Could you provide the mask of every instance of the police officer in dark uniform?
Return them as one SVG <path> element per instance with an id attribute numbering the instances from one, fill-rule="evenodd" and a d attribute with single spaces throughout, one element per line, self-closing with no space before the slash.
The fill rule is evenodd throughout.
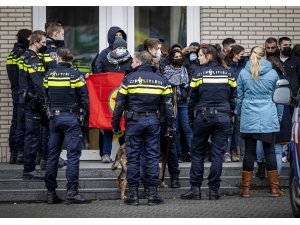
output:
<path id="1" fill-rule="evenodd" d="M 43 59 L 45 70 L 47 72 L 52 69 L 57 67 L 57 63 L 56 59 L 57 55 L 57 49 L 64 46 L 64 29 L 61 24 L 62 23 L 56 22 L 50 22 L 45 25 L 47 35 L 46 40 L 46 46 L 45 50 L 40 54 Z M 41 152 L 38 153 L 37 162 L 41 167 L 41 169 L 45 169 L 48 154 L 48 150 L 49 128 L 49 120 L 44 112 L 41 119 L 42 126 L 41 133 Z M 66 163 L 61 157 L 58 166 L 60 168 L 66 165 Z"/>
<path id="2" fill-rule="evenodd" d="M 44 79 L 44 84 L 46 95 L 46 104 L 47 102 L 50 121 L 50 128 L 49 151 L 46 167 L 46 173 L 45 180 L 48 191 L 48 204 L 53 204 L 58 203 L 61 201 L 57 196 L 55 191 L 57 187 L 56 179 L 57 175 L 59 157 L 61 152 L 61 144 L 63 140 L 67 148 L 67 158 L 68 158 L 66 171 L 67 183 L 67 194 L 65 204 L 77 204 L 90 203 L 90 200 L 85 199 L 78 191 L 79 185 L 79 160 L 81 155 L 82 145 L 82 134 L 78 118 L 79 109 L 82 107 L 86 110 L 88 110 L 88 93 L 86 88 L 84 75 L 80 72 L 72 68 L 70 68 L 73 57 L 69 49 L 63 47 L 58 49 L 57 54 L 57 60 L 58 64 L 57 68 L 48 71 Z"/>
<path id="3" fill-rule="evenodd" d="M 201 199 L 201 193 L 200 188 L 203 182 L 204 162 L 206 147 L 209 137 L 211 137 L 212 146 L 211 149 L 211 163 L 210 172 L 208 177 L 209 195 L 209 200 L 216 200 L 220 198 L 218 191 L 221 182 L 220 178 L 222 170 L 223 157 L 227 148 L 230 125 L 230 116 L 235 107 L 236 83 L 222 58 L 219 46 L 208 45 L 199 49 L 198 58 L 202 66 L 195 70 L 190 86 L 191 90 L 190 95 L 189 110 L 189 116 L 190 120 L 193 124 L 192 157 L 192 161 L 190 173 L 190 179 L 191 189 L 180 197 L 183 199 Z"/>
<path id="4" fill-rule="evenodd" d="M 43 79 L 45 70 L 43 64 L 42 60 L 37 55 L 46 45 L 46 39 L 45 32 L 38 30 L 34 31 L 30 37 L 30 45 L 28 50 L 24 54 L 23 70 L 20 70 L 20 89 L 24 90 L 23 94 L 25 103 L 25 129 L 24 152 L 24 165 L 23 178 L 28 179 L 44 179 L 43 175 L 35 169 L 35 159 L 38 151 L 40 147 L 40 138 L 41 116 L 42 112 L 45 108 L 45 102 L 43 86 Z"/>
<path id="5" fill-rule="evenodd" d="M 26 29 L 20 29 L 17 34 L 17 43 L 14 44 L 14 47 L 7 58 L 6 65 L 8 77 L 11 85 L 11 93 L 13 101 L 13 112 L 10 130 L 9 137 L 9 145 L 11 154 L 10 157 L 10 164 L 19 164 L 23 163 L 24 141 L 24 126 L 18 126 L 18 117 L 23 119 L 24 113 L 23 104 L 19 105 L 19 98 L 20 94 L 19 83 L 19 66 L 21 59 L 21 57 L 29 46 L 29 38 L 33 31 Z M 22 120 L 24 124 L 24 119 Z"/>
<path id="6" fill-rule="evenodd" d="M 126 145 L 127 167 L 127 183 L 129 187 L 129 197 L 124 200 L 124 204 L 135 205 L 139 205 L 138 189 L 141 178 L 140 170 L 141 166 L 145 175 L 144 183 L 149 187 L 148 201 L 148 205 L 154 205 L 162 203 L 162 199 L 160 199 L 157 192 L 157 188 L 160 183 L 159 174 L 159 159 L 160 153 L 159 138 L 160 132 L 159 109 L 162 104 L 164 108 L 169 128 L 174 128 L 172 97 L 172 91 L 165 78 L 161 75 L 154 72 L 157 69 L 151 65 L 151 57 L 148 52 L 144 51 L 135 53 L 132 65 L 133 72 L 127 75 L 124 79 L 117 95 L 116 104 L 113 115 L 112 122 L 113 132 L 116 134 L 120 133 L 120 119 L 124 110 L 126 125 L 126 132 L 125 137 Z"/>

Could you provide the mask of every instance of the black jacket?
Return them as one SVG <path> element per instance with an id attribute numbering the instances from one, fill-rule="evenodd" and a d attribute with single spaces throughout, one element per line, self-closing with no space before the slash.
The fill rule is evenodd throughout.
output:
<path id="1" fill-rule="evenodd" d="M 24 92 L 27 96 L 31 98 L 34 96 L 36 100 L 37 100 L 42 104 L 44 104 L 45 100 L 45 96 L 43 88 L 43 79 L 45 72 L 45 70 L 44 65 L 42 59 L 38 57 L 38 56 L 35 52 L 28 48 L 22 56 L 23 60 L 23 69 L 19 69 L 20 75 L 20 90 L 24 90 Z M 32 99 L 27 99 L 27 101 Z"/>
<path id="2" fill-rule="evenodd" d="M 194 118 L 194 110 L 205 108 L 212 108 L 216 109 L 221 112 L 229 114 L 234 111 L 235 107 L 236 87 L 236 82 L 230 71 L 226 69 L 219 65 L 218 61 L 213 61 L 207 65 L 200 67 L 196 70 L 194 75 L 190 84 L 191 91 L 190 92 L 190 99 L 188 107 L 189 117 L 192 122 Z"/>
<path id="3" fill-rule="evenodd" d="M 11 85 L 11 89 L 19 89 L 19 65 L 21 62 L 21 57 L 24 53 L 26 49 L 26 46 L 22 43 L 18 42 L 14 44 L 14 47 L 7 58 L 6 65 L 8 77 Z"/>
<path id="4" fill-rule="evenodd" d="M 118 128 L 122 114 L 124 110 L 143 113 L 148 112 L 155 112 L 159 110 L 161 105 L 162 105 L 165 111 L 165 115 L 167 120 L 169 124 L 173 124 L 173 116 L 172 91 L 165 78 L 160 74 L 154 72 L 155 68 L 150 65 L 146 64 L 138 67 L 134 69 L 132 73 L 128 74 L 124 79 L 122 83 L 118 92 L 116 100 L 116 104 L 113 115 L 112 121 L 112 125 L 114 129 Z"/>
<path id="5" fill-rule="evenodd" d="M 105 59 L 106 58 L 108 53 L 113 50 L 113 44 L 115 40 L 115 36 L 117 32 L 121 32 L 124 40 L 127 41 L 127 35 L 120 27 L 114 26 L 110 28 L 107 35 L 107 39 L 109 44 L 109 47 L 108 47 L 103 50 L 98 54 L 97 54 L 92 63 L 92 69 L 93 73 L 100 73 L 104 72 L 102 64 Z"/>
<path id="6" fill-rule="evenodd" d="M 295 56 L 291 56 L 284 62 L 281 61 L 281 62 L 286 73 L 285 74 L 286 78 L 290 83 L 292 89 L 292 93 L 295 98 L 297 95 L 298 90 L 300 86 L 300 58 Z"/>

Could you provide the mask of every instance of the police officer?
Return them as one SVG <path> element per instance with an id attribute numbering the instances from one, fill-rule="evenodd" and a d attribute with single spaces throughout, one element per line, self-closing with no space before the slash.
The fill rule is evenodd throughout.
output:
<path id="1" fill-rule="evenodd" d="M 236 91 L 236 83 L 222 58 L 219 46 L 208 45 L 199 49 L 198 58 L 202 66 L 195 70 L 190 86 L 191 90 L 189 106 L 189 117 L 193 124 L 192 157 L 192 162 L 190 172 L 190 179 L 191 189 L 180 197 L 183 199 L 201 199 L 201 193 L 200 189 L 203 180 L 204 166 L 204 160 L 206 147 L 209 137 L 211 137 L 211 159 L 212 161 L 208 178 L 209 194 L 209 200 L 218 200 L 220 197 L 218 191 L 221 182 L 220 178 L 222 171 L 222 167 L 223 157 L 227 148 L 230 125 L 230 114 L 234 111 Z"/>
<path id="2" fill-rule="evenodd" d="M 116 104 L 113 115 L 112 122 L 113 132 L 116 134 L 120 133 L 120 121 L 123 111 L 125 111 L 126 131 L 125 137 L 126 145 L 127 167 L 127 181 L 129 188 L 129 197 L 123 201 L 125 204 L 134 205 L 139 205 L 138 188 L 140 180 L 140 167 L 143 168 L 145 175 L 145 183 L 149 188 L 148 201 L 148 205 L 154 205 L 162 203 L 162 199 L 160 199 L 157 192 L 157 188 L 160 183 L 159 174 L 159 164 L 160 148 L 159 144 L 160 126 L 159 115 L 158 111 L 161 105 L 165 110 L 166 117 L 169 127 L 173 128 L 174 121 L 172 115 L 173 114 L 172 93 L 171 89 L 166 80 L 163 76 L 154 72 L 157 69 L 151 65 L 151 56 L 147 51 L 135 53 L 132 64 L 133 72 L 127 75 L 124 79 L 117 95 Z"/>
<path id="3" fill-rule="evenodd" d="M 46 73 L 51 69 L 58 67 L 57 66 L 56 58 L 57 56 L 57 48 L 64 46 L 64 29 L 61 24 L 62 23 L 56 22 L 48 22 L 45 26 L 47 35 L 46 40 L 46 47 L 42 53 L 41 56 L 43 59 Z M 49 121 L 45 113 L 43 113 L 41 120 L 42 127 L 41 132 L 41 148 L 37 158 L 36 163 L 40 165 L 43 170 L 45 170 L 48 153 L 49 128 Z M 58 166 L 60 168 L 66 165 L 66 163 L 61 157 Z"/>
<path id="4" fill-rule="evenodd" d="M 43 175 L 35 169 L 35 159 L 38 151 L 40 147 L 40 135 L 41 117 L 42 111 L 45 107 L 45 101 L 43 87 L 43 80 L 45 69 L 42 61 L 37 55 L 46 45 L 46 39 L 45 32 L 38 30 L 34 31 L 30 37 L 30 45 L 28 50 L 24 54 L 23 70 L 20 70 L 20 88 L 25 91 L 23 93 L 25 104 L 25 122 L 26 120 L 25 129 L 24 152 L 24 158 L 25 162 L 24 165 L 23 178 L 28 179 L 44 179 Z"/>
<path id="5" fill-rule="evenodd" d="M 9 145 L 11 154 L 10 157 L 10 164 L 19 164 L 23 163 L 24 141 L 24 127 L 18 127 L 18 117 L 23 119 L 24 115 L 23 111 L 24 113 L 23 104 L 19 105 L 19 97 L 20 93 L 19 84 L 19 66 L 21 59 L 21 57 L 29 46 L 29 38 L 33 31 L 26 29 L 20 29 L 17 34 L 17 41 L 14 45 L 12 50 L 7 58 L 6 65 L 8 77 L 11 85 L 11 93 L 13 101 L 13 112 L 10 130 L 9 137 Z"/>
<path id="6" fill-rule="evenodd" d="M 46 173 L 45 180 L 48 191 L 48 204 L 53 204 L 58 203 L 61 201 L 57 196 L 55 191 L 57 187 L 56 179 L 57 175 L 59 157 L 61 152 L 61 144 L 63 140 L 66 145 L 68 153 L 67 154 L 68 161 L 66 173 L 67 181 L 67 194 L 65 204 L 77 204 L 90 203 L 90 200 L 85 199 L 78 191 L 79 183 L 79 159 L 81 155 L 82 145 L 82 134 L 78 118 L 79 109 L 82 107 L 86 110 L 88 110 L 88 94 L 85 82 L 84 75 L 80 72 L 72 68 L 70 68 L 73 57 L 69 49 L 63 47 L 58 49 L 57 54 L 57 68 L 48 71 L 44 79 L 44 84 L 46 95 L 46 102 L 49 108 L 48 109 L 50 121 L 50 128 L 49 151 L 46 167 Z"/>

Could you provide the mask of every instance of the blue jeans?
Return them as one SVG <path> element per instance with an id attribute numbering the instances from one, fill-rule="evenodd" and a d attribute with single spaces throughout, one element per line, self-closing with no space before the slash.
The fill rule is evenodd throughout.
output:
<path id="1" fill-rule="evenodd" d="M 193 136 L 192 130 L 189 125 L 188 111 L 188 107 L 187 103 L 177 104 L 176 128 L 176 148 L 178 156 L 181 157 L 182 155 L 182 150 L 180 142 L 180 135 L 183 135 L 184 135 L 187 145 L 189 149 L 189 153 L 191 150 L 192 136 Z M 183 131 L 183 133 L 181 134 L 179 132 L 179 126 L 181 126 Z"/>
<path id="2" fill-rule="evenodd" d="M 282 161 L 283 145 L 281 144 L 275 144 L 275 152 L 277 165 L 278 175 L 280 175 L 282 168 Z M 262 143 L 261 141 L 257 141 L 257 145 L 256 149 L 257 159 L 258 162 L 262 162 L 265 161 L 265 157 L 263 149 Z"/>

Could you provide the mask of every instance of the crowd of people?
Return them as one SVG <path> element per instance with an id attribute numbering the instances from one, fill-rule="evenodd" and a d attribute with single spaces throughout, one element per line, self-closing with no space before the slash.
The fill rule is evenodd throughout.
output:
<path id="1" fill-rule="evenodd" d="M 272 92 L 278 79 L 287 79 L 290 83 L 293 95 L 296 96 L 300 85 L 300 49 L 298 43 L 292 48 L 292 40 L 287 37 L 282 37 L 277 40 L 273 36 L 267 39 L 264 46 L 254 46 L 249 53 L 232 38 L 227 38 L 222 41 L 222 45 L 205 43 L 192 42 L 186 48 L 177 43 L 168 47 L 163 39 L 149 38 L 139 46 L 139 51 L 132 56 L 127 48 L 127 34 L 119 27 L 110 27 L 107 35 L 109 46 L 98 54 L 92 62 L 92 73 L 124 72 L 124 79 L 119 89 L 112 121 L 113 130 L 100 130 L 99 135 L 99 146 L 102 163 L 110 163 L 113 134 L 121 134 L 120 119 L 124 112 L 126 124 L 125 135 L 119 138 L 120 145 L 126 143 L 127 168 L 127 180 L 129 188 L 129 196 L 124 200 L 126 204 L 139 205 L 138 189 L 140 182 L 145 186 L 149 206 L 164 202 L 158 195 L 160 149 L 168 147 L 168 157 L 167 161 L 172 188 L 180 188 L 179 175 L 179 162 L 191 162 L 190 179 L 191 189 L 180 197 L 184 199 L 201 199 L 201 189 L 204 171 L 204 163 L 207 159 L 211 164 L 208 180 L 210 200 L 218 200 L 223 162 L 243 162 L 241 197 L 249 197 L 255 160 L 259 166 L 256 176 L 265 177 L 267 172 L 271 195 L 277 197 L 283 194 L 279 186 L 279 177 L 291 135 L 293 107 L 274 104 L 272 100 Z M 45 180 L 48 191 L 48 204 L 61 203 L 55 192 L 57 169 L 67 165 L 67 204 L 91 202 L 78 193 L 79 160 L 82 147 L 82 133 L 77 117 L 80 108 L 89 109 L 88 94 L 85 81 L 91 75 L 81 73 L 72 68 L 72 54 L 69 49 L 64 47 L 64 28 L 60 21 L 46 22 L 45 31 L 21 29 L 17 35 L 18 40 L 7 59 L 7 70 L 11 86 L 13 102 L 13 116 L 10 130 L 9 143 L 11 153 L 10 164 L 24 164 L 23 179 L 38 179 Z M 59 158 L 64 141 L 67 151 L 67 163 Z M 46 171 L 45 175 L 36 169 L 37 163 Z M 173 137 L 168 145 L 165 141 L 166 136 Z"/>

